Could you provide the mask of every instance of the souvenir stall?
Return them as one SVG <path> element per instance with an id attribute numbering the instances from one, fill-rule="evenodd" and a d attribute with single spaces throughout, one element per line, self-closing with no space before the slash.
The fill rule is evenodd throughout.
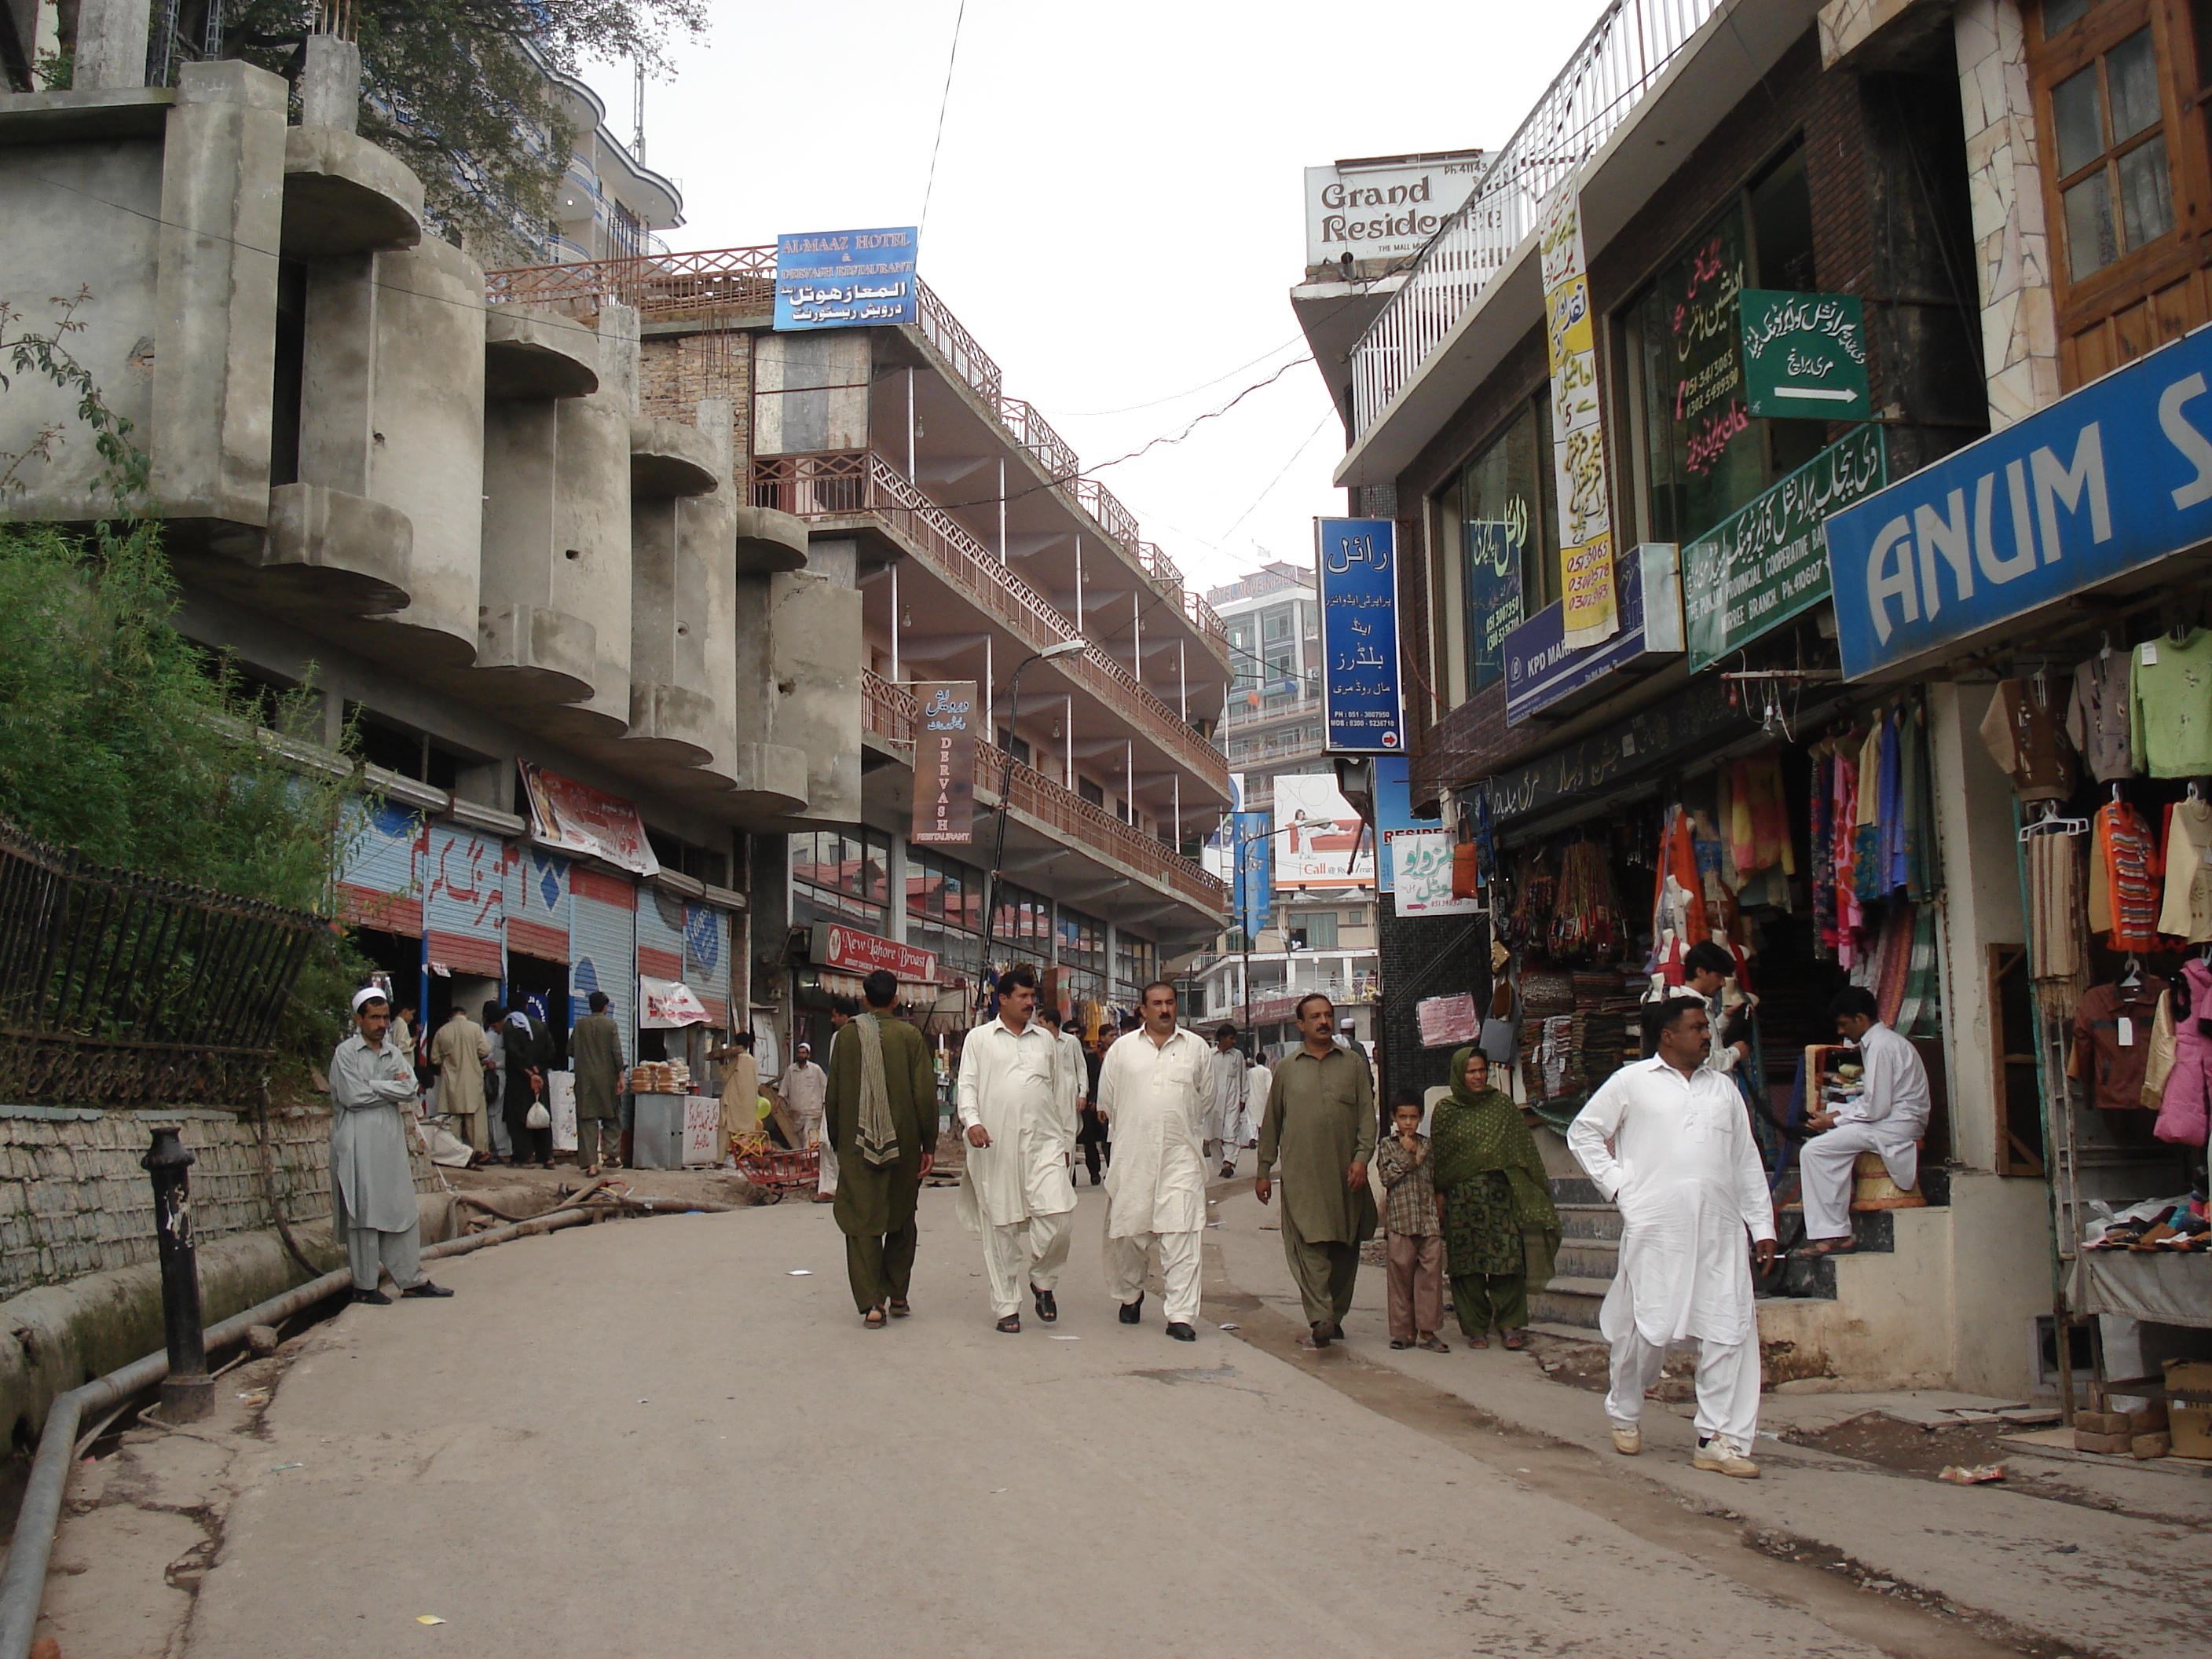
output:
<path id="1" fill-rule="evenodd" d="M 2132 1432 L 2166 1419 L 2166 1377 L 2150 1368 L 2143 1327 L 2212 1328 L 2212 1227 L 2206 1207 L 2207 1100 L 2212 1090 L 2212 632 L 2178 628 L 2125 644 L 2108 634 L 2077 664 L 2044 660 L 1998 684 L 1980 734 L 2014 789 L 2037 1066 L 2052 1207 L 2056 1352 L 2063 1405 L 2085 1435 L 2105 1435 L 2114 1401 L 2136 1406 Z M 2075 1322 L 2094 1319 L 2087 1378 L 2076 1377 Z M 2182 1444 L 2212 1456 L 2201 1425 L 2191 1438 L 2186 1400 L 2176 1412 Z"/>

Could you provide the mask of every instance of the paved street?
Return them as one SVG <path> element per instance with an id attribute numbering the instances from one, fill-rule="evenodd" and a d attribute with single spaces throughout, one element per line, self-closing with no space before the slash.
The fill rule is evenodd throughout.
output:
<path id="1" fill-rule="evenodd" d="M 1208 1319 L 1195 1346 L 1166 1340 L 1153 1302 L 1140 1328 L 1120 1327 L 1097 1279 L 1100 1194 L 1085 1187 L 1060 1323 L 1006 1338 L 989 1328 L 975 1244 L 953 1223 L 950 1193 L 928 1193 L 915 1318 L 871 1334 L 852 1316 L 829 1211 L 805 1205 L 570 1230 L 440 1265 L 454 1301 L 349 1310 L 307 1339 L 258 1430 L 134 1448 L 179 1505 L 196 1457 L 230 1510 L 194 1606 L 170 1590 L 192 1659 L 544 1652 L 651 1656 L 775 1649 L 821 1655 L 1597 1654 L 1988 1655 L 2018 1650 L 1826 1572 L 1744 1547 L 1750 1504 L 1796 1502 L 1777 1468 L 1758 1486 L 1688 1471 L 1686 1424 L 1655 1417 L 1652 1450 L 1633 1468 L 1560 1435 L 1505 1429 L 1460 1395 L 1595 1431 L 1595 1396 L 1547 1382 L 1519 1355 L 1419 1356 L 1429 1374 L 1381 1364 L 1380 1319 L 1364 1304 L 1351 1352 L 1296 1360 L 1272 1213 L 1231 1195 L 1210 1239 Z M 125 1633 L 118 1538 L 175 1516 L 106 1509 L 70 1523 L 50 1602 L 67 1659 L 161 1651 L 159 1609 Z M 1867 1476 L 1893 1512 L 1860 1519 L 1875 1554 L 1881 1534 L 1946 1531 L 1942 1505 L 1998 1497 L 2066 1526 L 2130 1524 L 2075 1506 Z M 2197 1652 L 2145 1581 L 2107 1586 L 2081 1650 Z M 2043 1568 L 1985 1502 L 1981 1512 L 2025 1584 Z M 2202 1575 L 2202 1532 L 2177 1532 L 2170 1570 Z M 1868 1492 L 1832 1489 L 1817 1502 L 1865 1508 Z M 73 1579 L 72 1555 L 105 1564 Z"/>

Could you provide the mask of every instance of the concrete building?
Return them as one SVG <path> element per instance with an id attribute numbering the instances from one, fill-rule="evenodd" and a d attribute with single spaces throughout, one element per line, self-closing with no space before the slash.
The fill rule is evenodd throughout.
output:
<path id="1" fill-rule="evenodd" d="M 1226 628 L 1234 678 L 1218 736 L 1246 811 L 1273 812 L 1278 776 L 1334 774 L 1322 744 L 1319 616 L 1311 568 L 1275 561 L 1206 595 Z M 1374 1036 L 1371 999 L 1376 985 L 1375 896 L 1371 880 L 1277 889 L 1269 927 L 1249 942 L 1232 927 L 1194 965 L 1191 1015 L 1210 1028 L 1226 1020 L 1270 1049 L 1297 1041 L 1291 1017 L 1297 998 L 1317 990 L 1332 997 L 1365 1042 Z M 1218 874 L 1232 868 L 1226 848 L 1218 836 L 1207 858 Z"/>

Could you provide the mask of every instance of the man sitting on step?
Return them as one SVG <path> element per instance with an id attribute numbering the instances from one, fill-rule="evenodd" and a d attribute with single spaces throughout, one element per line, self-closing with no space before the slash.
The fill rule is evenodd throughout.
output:
<path id="1" fill-rule="evenodd" d="M 1836 994 L 1829 1009 L 1838 1033 L 1858 1047 L 1863 1059 L 1862 1092 L 1833 1109 L 1808 1114 L 1806 1123 L 1816 1133 L 1803 1144 L 1800 1156 L 1801 1189 L 1809 1249 L 1816 1255 L 1838 1254 L 1856 1248 L 1850 1217 L 1850 1194 L 1857 1155 L 1865 1151 L 1879 1154 L 1891 1179 L 1901 1189 L 1911 1191 L 1917 1182 L 1918 1142 L 1926 1131 L 1931 1100 L 1925 1068 L 1911 1042 L 1881 1023 L 1873 992 L 1854 985 Z"/>

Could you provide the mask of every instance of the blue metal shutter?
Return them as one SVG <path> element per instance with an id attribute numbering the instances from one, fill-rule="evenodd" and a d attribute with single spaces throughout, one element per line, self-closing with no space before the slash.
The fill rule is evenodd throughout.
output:
<path id="1" fill-rule="evenodd" d="M 417 881 L 416 854 L 422 823 L 412 811 L 388 802 L 374 805 L 357 796 L 347 805 L 339 882 L 341 911 L 346 920 L 364 927 L 419 939 L 422 932 L 422 905 Z"/>
<path id="2" fill-rule="evenodd" d="M 637 1029 L 636 901 L 635 887 L 626 879 L 577 866 L 570 870 L 571 918 L 570 1024 L 585 1012 L 591 991 L 605 991 L 611 1000 L 611 1012 L 625 1037 L 625 1048 L 633 1047 Z"/>

